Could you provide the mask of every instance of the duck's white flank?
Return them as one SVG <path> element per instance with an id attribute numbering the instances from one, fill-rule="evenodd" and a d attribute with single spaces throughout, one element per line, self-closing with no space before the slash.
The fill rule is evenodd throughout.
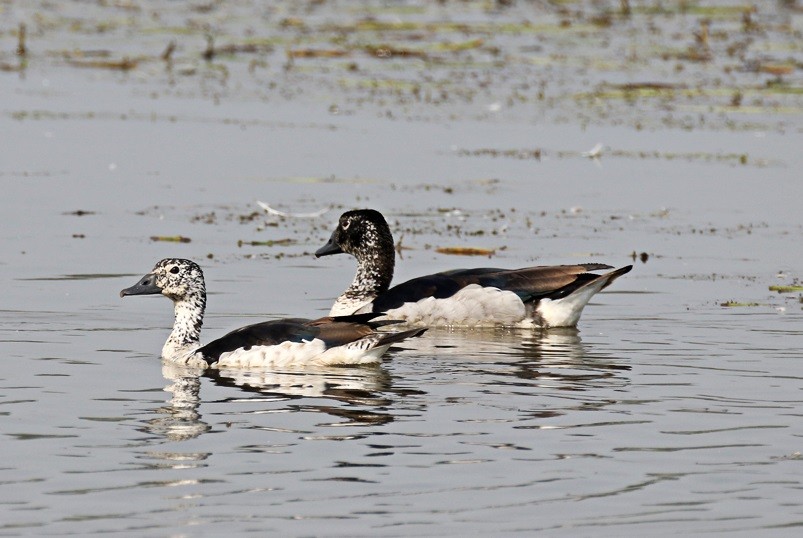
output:
<path id="1" fill-rule="evenodd" d="M 210 366 L 217 368 L 251 368 L 266 367 L 275 368 L 296 367 L 300 365 L 313 366 L 350 365 L 373 364 L 379 362 L 382 354 L 388 349 L 389 345 L 373 347 L 379 339 L 370 337 L 361 339 L 351 343 L 327 349 L 325 343 L 321 339 L 299 342 L 284 342 L 280 344 L 269 346 L 254 346 L 248 349 L 239 348 L 230 352 L 222 353 L 216 362 Z"/>
<path id="2" fill-rule="evenodd" d="M 473 327 L 512 326 L 541 328 L 575 326 L 579 320 L 584 308 L 591 298 L 604 285 L 604 281 L 596 281 L 591 285 L 582 287 L 566 297 L 556 300 L 544 299 L 538 302 L 535 312 L 530 311 L 514 292 L 491 287 L 484 287 L 474 284 L 465 287 L 449 298 L 441 299 L 430 297 L 414 302 L 409 302 L 398 308 L 388 310 L 386 314 L 388 319 L 404 319 L 407 323 L 425 325 L 432 327 L 447 327 L 452 326 Z"/>
<path id="3" fill-rule="evenodd" d="M 463 288 L 449 298 L 440 299 L 428 297 L 415 302 L 408 302 L 396 309 L 389 309 L 386 314 L 389 319 L 404 319 L 407 323 L 434 327 L 456 326 L 473 327 L 508 325 L 516 325 L 526 318 L 526 309 L 524 304 L 515 293 L 491 287 L 483 287 L 474 283 Z"/>

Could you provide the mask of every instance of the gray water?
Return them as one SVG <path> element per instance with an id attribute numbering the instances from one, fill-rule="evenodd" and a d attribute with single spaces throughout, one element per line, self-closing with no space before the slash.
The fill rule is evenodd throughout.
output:
<path id="1" fill-rule="evenodd" d="M 503 9 L 486 2 L 268 4 L 244 1 L 199 6 L 170 2 L 0 3 L 0 183 L 2 190 L 0 339 L 6 366 L 0 376 L 0 535 L 62 535 L 201 536 L 254 534 L 363 536 L 544 535 L 597 536 L 704 534 L 793 535 L 802 523 L 803 314 L 800 291 L 770 291 L 803 279 L 801 42 L 803 15 L 794 3 L 764 2 L 746 23 L 739 4 L 723 1 L 683 13 L 674 2 L 638 3 L 629 18 L 619 14 L 620 2 L 519 3 Z M 204 339 L 263 318 L 323 315 L 354 274 L 354 261 L 346 256 L 313 259 L 342 210 L 368 206 L 383 210 L 403 248 L 395 281 L 454 267 L 603 262 L 635 269 L 591 301 L 576 331 L 432 331 L 391 351 L 380 367 L 288 371 L 222 371 L 211 375 L 161 364 L 158 355 L 172 319 L 168 300 L 117 296 L 163 257 L 180 255 L 202 263 L 211 292 Z M 265 42 L 272 48 L 202 60 L 207 31 L 218 45 Z M 360 47 L 373 43 L 426 50 L 428 57 L 374 58 Z M 709 61 L 683 58 L 703 20 L 710 20 Z M 677 86 L 654 95 L 646 88 L 619 96 L 601 95 L 620 82 L 663 82 Z M 331 208 L 319 218 L 279 218 L 260 210 L 257 199 L 288 213 Z M 437 254 L 436 247 L 492 248 L 492 259 Z M 290 49 L 350 50 L 346 57 L 288 58 Z M 14 54 L 18 22 L 26 22 L 28 55 L 22 60 Z M 140 58 L 131 70 L 74 62 Z M 178 43 L 171 66 L 157 59 L 170 38 Z M 761 66 L 794 66 L 778 77 Z M 605 146 L 597 160 L 583 155 L 599 143 Z M 191 242 L 153 241 L 152 236 L 179 236 Z"/>

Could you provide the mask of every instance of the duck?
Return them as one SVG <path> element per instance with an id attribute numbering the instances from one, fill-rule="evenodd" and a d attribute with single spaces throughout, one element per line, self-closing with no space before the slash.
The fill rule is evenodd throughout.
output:
<path id="1" fill-rule="evenodd" d="M 395 246 L 390 228 L 382 214 L 374 209 L 359 209 L 344 212 L 326 244 L 314 252 L 317 258 L 346 252 L 356 258 L 358 266 L 353 282 L 337 299 L 329 312 L 330 316 L 384 312 L 386 316 L 413 324 L 434 327 L 476 327 L 499 326 L 529 328 L 576 327 L 584 308 L 592 296 L 632 269 L 632 264 L 616 269 L 609 265 L 600 263 L 528 267 L 516 269 L 490 268 L 456 269 L 418 277 L 391 287 L 395 262 Z"/>
<path id="2" fill-rule="evenodd" d="M 174 305 L 174 321 L 173 328 L 162 349 L 161 356 L 164 361 L 199 368 L 273 368 L 307 366 L 361 365 L 377 363 L 391 345 L 422 334 L 421 328 L 394 332 L 376 330 L 395 321 L 373 321 L 382 314 L 331 316 L 316 319 L 288 318 L 266 321 L 242 327 L 204 345 L 200 345 L 200 336 L 206 305 L 206 290 L 203 272 L 198 264 L 190 260 L 178 258 L 166 258 L 161 260 L 133 286 L 123 289 L 120 293 L 121 297 L 144 295 L 162 295 L 172 300 Z"/>

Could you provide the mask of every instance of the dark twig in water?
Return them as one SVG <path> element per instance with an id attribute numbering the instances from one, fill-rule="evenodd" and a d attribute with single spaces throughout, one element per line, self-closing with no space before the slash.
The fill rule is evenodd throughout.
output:
<path id="1" fill-rule="evenodd" d="M 620 0 L 621 14 L 626 17 L 629 17 L 632 13 L 632 12 L 629 0 Z"/>
<path id="2" fill-rule="evenodd" d="M 207 42 L 207 46 L 202 56 L 205 60 L 210 61 L 214 58 L 215 54 L 214 43 L 214 38 L 211 34 L 207 34 L 206 37 Z"/>
<path id="3" fill-rule="evenodd" d="M 175 40 L 171 40 L 164 51 L 161 55 L 161 59 L 166 62 L 172 62 L 172 55 L 176 48 L 176 44 Z"/>
<path id="4" fill-rule="evenodd" d="M 27 56 L 26 37 L 26 26 L 24 23 L 20 23 L 18 29 L 18 43 L 16 53 L 19 56 Z"/>

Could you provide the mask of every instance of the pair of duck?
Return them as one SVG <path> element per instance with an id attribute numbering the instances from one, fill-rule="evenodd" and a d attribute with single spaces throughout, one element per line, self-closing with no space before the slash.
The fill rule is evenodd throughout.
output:
<path id="1" fill-rule="evenodd" d="M 592 296 L 632 269 L 630 265 L 600 274 L 591 272 L 612 269 L 609 265 L 595 263 L 553 266 L 540 266 L 509 270 L 497 268 L 460 269 L 424 276 L 390 287 L 395 263 L 395 247 L 389 226 L 383 216 L 375 210 L 366 209 L 344 212 L 327 243 L 315 253 L 317 257 L 347 252 L 357 259 L 358 269 L 353 283 L 336 301 L 328 317 L 314 319 L 289 318 L 258 323 L 237 329 L 201 347 L 200 334 L 206 303 L 206 291 L 202 269 L 190 260 L 170 258 L 162 260 L 135 285 L 121 291 L 120 296 L 160 294 L 173 300 L 175 317 L 173 329 L 162 350 L 162 358 L 168 361 L 203 368 L 226 367 L 269 367 L 375 364 L 391 345 L 422 334 L 427 327 L 460 326 L 574 327 Z M 379 331 L 380 326 L 404 322 L 420 327 L 395 332 Z"/>

